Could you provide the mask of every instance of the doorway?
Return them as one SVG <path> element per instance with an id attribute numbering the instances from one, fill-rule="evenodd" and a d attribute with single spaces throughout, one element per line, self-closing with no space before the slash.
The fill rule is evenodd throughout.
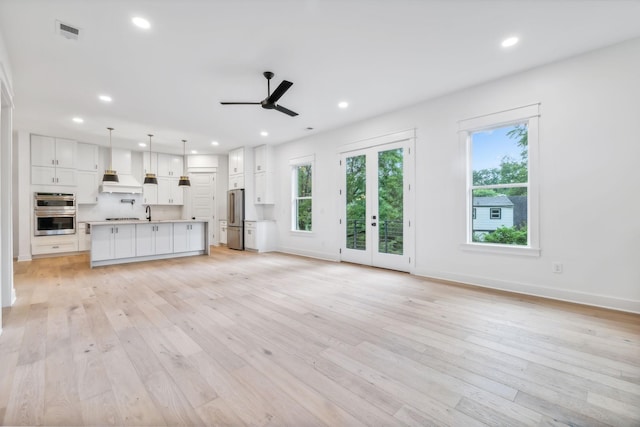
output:
<path id="1" fill-rule="evenodd" d="M 192 173 L 189 175 L 191 183 L 190 194 L 191 198 L 190 203 L 190 207 L 191 217 L 200 220 L 204 220 L 208 221 L 208 232 L 210 244 L 217 244 L 216 235 L 216 223 L 215 219 L 216 205 L 215 195 L 216 185 L 216 173 Z"/>
<path id="2" fill-rule="evenodd" d="M 342 153 L 340 163 L 343 182 L 341 191 L 342 201 L 341 236 L 342 234 L 341 260 L 351 262 L 402 271 L 410 271 L 411 267 L 413 248 L 411 180 L 413 175 L 412 152 L 413 139 L 399 141 L 373 146 Z"/>

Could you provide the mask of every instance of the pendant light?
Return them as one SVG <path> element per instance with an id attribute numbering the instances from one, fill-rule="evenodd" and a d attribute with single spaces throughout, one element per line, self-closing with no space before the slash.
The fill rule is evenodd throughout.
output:
<path id="1" fill-rule="evenodd" d="M 150 171 L 145 174 L 144 184 L 153 184 L 157 185 L 158 184 L 158 180 L 157 179 L 156 174 L 152 173 L 151 170 L 151 163 L 152 165 L 151 156 L 151 139 L 153 135 L 152 134 L 148 134 L 149 138 L 149 170 Z"/>
<path id="2" fill-rule="evenodd" d="M 114 129 L 110 127 L 106 127 L 109 131 L 110 158 L 110 164 L 109 169 L 105 170 L 103 177 L 103 182 L 119 182 L 119 179 L 115 170 L 113 170 L 113 158 L 111 134 Z"/>
<path id="3" fill-rule="evenodd" d="M 186 160 L 187 162 L 186 155 L 186 140 L 182 140 L 183 144 L 183 175 L 180 177 L 178 185 L 181 186 L 190 186 L 190 182 L 189 178 L 186 173 Z"/>

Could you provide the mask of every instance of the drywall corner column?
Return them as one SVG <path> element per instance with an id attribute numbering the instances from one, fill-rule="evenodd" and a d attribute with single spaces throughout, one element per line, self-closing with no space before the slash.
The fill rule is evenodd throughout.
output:
<path id="1" fill-rule="evenodd" d="M 4 308 L 13 304 L 15 297 L 15 292 L 13 284 L 13 237 L 12 212 L 12 105 L 7 88 L 3 84 L 0 88 L 0 268 L 1 298 L 0 303 Z"/>
<path id="2" fill-rule="evenodd" d="M 31 260 L 31 223 L 32 215 L 30 183 L 30 137 L 28 132 L 22 131 L 14 133 L 14 148 L 17 152 L 18 161 L 15 166 L 17 167 L 16 200 L 20 214 L 16 219 L 17 223 L 17 233 L 14 237 L 18 240 L 18 256 L 17 258 L 19 262 Z"/>

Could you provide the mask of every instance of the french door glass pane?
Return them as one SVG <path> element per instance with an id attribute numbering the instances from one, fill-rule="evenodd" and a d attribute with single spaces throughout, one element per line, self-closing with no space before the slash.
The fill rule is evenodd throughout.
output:
<path id="1" fill-rule="evenodd" d="M 350 249 L 362 250 L 366 250 L 366 154 L 346 158 L 346 243 L 346 247 Z"/>
<path id="2" fill-rule="evenodd" d="M 403 148 L 378 152 L 378 231 L 378 252 L 399 255 L 403 255 L 403 197 L 404 193 L 403 178 Z"/>

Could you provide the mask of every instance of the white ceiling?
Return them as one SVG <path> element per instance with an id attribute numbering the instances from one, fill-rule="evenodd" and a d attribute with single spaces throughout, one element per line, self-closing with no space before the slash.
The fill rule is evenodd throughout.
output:
<path id="1" fill-rule="evenodd" d="M 224 153 L 239 145 L 277 144 L 335 128 L 489 80 L 636 37 L 640 37 L 640 1 L 530 1 L 333 0 L 0 0 L 0 26 L 12 68 L 15 106 L 14 129 L 108 145 L 108 126 L 114 127 L 114 145 L 135 148 L 153 132 L 154 151 L 182 152 L 181 139 L 188 139 L 188 148 L 204 153 Z M 266 83 L 262 71 L 274 71 L 272 90 L 284 79 L 295 83 L 278 103 L 299 113 L 295 118 L 256 106 L 220 106 L 219 101 L 259 101 L 266 97 Z M 67 40 L 54 32 L 56 19 L 81 29 L 80 41 Z M 143 31 L 130 23 L 133 16 L 143 16 L 151 22 L 151 30 Z M 501 39 L 516 34 L 522 42 L 507 51 L 500 46 Z M 96 97 L 104 93 L 113 97 L 113 103 L 103 104 Z M 337 109 L 338 101 L 349 101 L 349 109 Z M 81 125 L 71 121 L 76 115 L 85 119 Z M 258 135 L 263 130 L 270 132 L 268 138 Z"/>

